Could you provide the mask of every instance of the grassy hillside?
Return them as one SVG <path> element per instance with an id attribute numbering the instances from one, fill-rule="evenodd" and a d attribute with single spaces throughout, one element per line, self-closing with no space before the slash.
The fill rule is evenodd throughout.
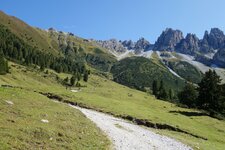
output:
<path id="1" fill-rule="evenodd" d="M 4 150 L 11 149 L 97 149 L 95 150 L 104 149 L 108 149 L 110 143 L 106 136 L 102 134 L 100 130 L 80 112 L 74 109 L 62 104 L 56 103 L 51 101 L 47 98 L 39 94 L 29 91 L 18 89 L 2 88 L 1 86 L 0 91 L 0 139 L 1 137 L 0 145 L 0 149 Z M 42 122 L 42 119 L 50 121 L 47 123 Z M 12 102 L 14 104 L 9 104 Z"/>
<path id="2" fill-rule="evenodd" d="M 81 82 L 82 88 L 74 88 L 68 89 L 61 84 L 60 81 L 72 75 L 68 74 L 59 74 L 51 70 L 47 73 L 42 72 L 36 68 L 30 63 L 30 67 L 25 67 L 14 63 L 10 63 L 10 73 L 0 77 L 0 84 L 14 86 L 18 88 L 0 88 L 0 111 L 2 115 L 0 117 L 0 133 L 1 141 L 2 149 L 32 149 L 35 147 L 46 149 L 68 149 L 72 148 L 79 149 L 88 149 L 92 148 L 99 149 L 104 149 L 108 148 L 109 142 L 95 126 L 77 111 L 67 106 L 52 102 L 47 98 L 37 92 L 56 94 L 69 101 L 76 102 L 91 108 L 118 116 L 122 117 L 142 119 L 155 125 L 167 126 L 165 130 L 153 130 L 161 134 L 165 134 L 180 140 L 196 149 L 204 149 L 208 150 L 215 149 L 225 149 L 225 141 L 224 137 L 225 131 L 225 121 L 211 118 L 203 112 L 191 109 L 180 108 L 174 104 L 162 101 L 156 100 L 154 96 L 123 86 L 105 78 L 95 74 L 91 74 L 88 83 Z M 95 45 L 90 41 L 68 34 L 52 30 L 46 31 L 31 27 L 23 22 L 14 17 L 10 17 L 0 12 L 0 24 L 9 30 L 13 37 L 22 41 L 28 45 L 44 53 L 50 53 L 58 57 L 68 58 L 72 61 L 85 61 L 89 68 L 93 70 L 97 69 L 101 71 L 109 71 L 111 67 L 117 60 L 104 49 Z M 125 85 L 141 89 L 144 87 L 150 87 L 153 80 L 163 80 L 167 88 L 171 88 L 177 91 L 183 86 L 184 81 L 172 74 L 159 60 L 154 53 L 151 60 L 139 57 L 135 57 L 127 58 L 115 64 L 112 70 L 116 81 Z M 171 131 L 170 127 L 176 128 L 186 133 Z M 46 119 L 50 122 L 45 124 L 40 119 Z M 71 92 L 71 89 L 77 89 L 77 93 Z M 15 104 L 8 104 L 10 100 Z M 183 69 L 181 74 L 186 74 Z"/>
<path id="3" fill-rule="evenodd" d="M 161 62 L 157 62 L 157 60 L 153 59 L 149 59 L 141 57 L 129 57 L 131 58 L 126 58 L 120 61 L 114 65 L 111 71 L 113 75 L 115 81 L 124 85 L 137 88 L 139 89 L 143 89 L 145 87 L 151 87 L 154 80 L 158 81 L 163 80 L 167 88 L 168 89 L 172 89 L 176 91 L 177 91 L 183 86 L 184 82 L 184 81 L 172 74 Z"/>
<path id="4" fill-rule="evenodd" d="M 203 73 L 200 71 L 195 67 L 187 62 L 181 61 L 168 61 L 168 66 L 180 76 L 185 79 L 190 81 L 194 83 L 199 83 L 201 80 L 203 76 Z"/>
<path id="5" fill-rule="evenodd" d="M 0 24 L 4 25 L 5 26 L 13 33 L 19 38 L 21 39 L 28 44 L 33 47 L 38 47 L 38 49 L 43 51 L 46 50 L 54 54 L 58 54 L 59 53 L 58 49 L 54 49 L 51 44 L 51 43 L 46 42 L 49 41 L 46 36 L 44 36 L 37 31 L 38 30 L 30 26 L 24 22 L 19 19 L 15 17 L 6 15 L 4 12 L 0 12 Z"/>
<path id="6" fill-rule="evenodd" d="M 59 84 L 55 79 L 56 75 L 63 79 L 71 75 L 67 74 L 57 74 L 52 71 L 48 74 L 39 71 L 31 68 L 27 68 L 15 64 L 11 64 L 11 73 L 0 77 L 0 84 L 6 84 L 23 87 L 23 90 L 38 91 L 54 93 L 70 101 L 82 103 L 82 104 L 97 110 L 99 110 L 113 114 L 117 116 L 129 116 L 141 119 L 145 119 L 153 123 L 164 124 L 176 127 L 187 132 L 208 139 L 206 140 L 194 137 L 188 134 L 167 130 L 161 130 L 151 129 L 153 131 L 173 137 L 191 146 L 196 149 L 203 149 L 209 150 L 213 149 L 218 150 L 223 150 L 225 147 L 224 143 L 225 143 L 224 137 L 225 131 L 225 121 L 212 118 L 208 116 L 203 112 L 197 111 L 198 110 L 180 108 L 173 104 L 166 102 L 157 100 L 152 96 L 142 92 L 123 86 L 104 78 L 95 75 L 91 75 L 88 83 L 81 82 L 81 84 L 87 86 L 80 89 L 80 92 L 74 93 Z M 27 96 L 23 96 L 29 98 L 29 93 L 26 93 Z M 42 95 L 41 98 L 46 99 Z M 52 108 L 46 105 L 44 105 L 47 107 Z"/>
<path id="7" fill-rule="evenodd" d="M 107 50 L 97 46 L 95 44 L 88 40 L 77 37 L 70 33 L 64 33 L 60 31 L 55 31 L 53 28 L 47 31 L 32 27 L 20 20 L 15 17 L 9 16 L 0 11 L 0 22 L 1 28 L 6 28 L 14 38 L 20 41 L 20 45 L 25 45 L 30 49 L 34 49 L 40 51 L 40 52 L 54 55 L 56 57 L 64 57 L 68 59 L 73 60 L 77 62 L 85 62 L 90 66 L 102 71 L 109 71 L 112 65 L 116 60 L 114 56 L 110 54 Z M 11 44 L 16 48 L 17 43 Z M 6 44 L 12 41 L 5 41 Z"/>

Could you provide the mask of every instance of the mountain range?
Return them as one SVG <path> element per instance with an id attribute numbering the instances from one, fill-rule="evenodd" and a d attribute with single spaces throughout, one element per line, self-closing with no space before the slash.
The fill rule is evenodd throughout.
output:
<path id="1" fill-rule="evenodd" d="M 163 52 L 161 51 L 175 52 L 190 55 L 194 57 L 198 61 L 210 66 L 211 65 L 216 65 L 220 67 L 225 67 L 225 37 L 224 32 L 217 28 L 212 28 L 210 32 L 206 31 L 205 32 L 203 39 L 199 39 L 195 34 L 188 33 L 184 38 L 182 31 L 178 30 L 174 30 L 168 27 L 158 38 L 156 42 L 152 44 L 144 38 L 140 38 L 139 40 L 135 42 L 131 40 L 127 40 L 123 41 L 114 39 L 103 41 L 99 40 L 95 41 L 101 46 L 105 48 L 110 50 L 115 56 L 124 54 L 128 52 L 132 52 L 136 55 L 149 51 L 158 51 Z"/>
<path id="2" fill-rule="evenodd" d="M 189 108 L 180 97 L 180 93 L 185 93 L 187 97 L 191 95 L 193 105 L 198 103 L 190 92 L 182 91 L 188 85 L 192 86 L 188 90 L 198 94 L 196 88 L 205 79 L 210 79 L 210 83 L 218 79 L 218 84 L 206 84 L 202 89 L 215 85 L 216 97 L 224 98 L 225 77 L 224 60 L 225 41 L 224 34 L 221 30 L 214 28 L 209 32 L 205 32 L 203 39 L 199 39 L 195 34 L 187 34 L 186 38 L 181 31 L 167 28 L 159 37 L 155 43 L 151 43 L 143 37 L 136 41 L 129 40 L 121 41 L 116 39 L 106 40 L 85 39 L 77 36 L 73 33 L 58 31 L 53 28 L 43 29 L 31 26 L 16 17 L 10 16 L 0 11 L 0 108 L 1 112 L 0 123 L 0 149 L 109 149 L 117 141 L 112 141 L 95 124 L 79 111 L 68 106 L 76 105 L 85 108 L 91 109 L 125 119 L 138 125 L 155 128 L 154 132 L 171 137 L 196 149 L 204 149 L 209 150 L 217 148 L 223 150 L 225 141 L 224 137 L 225 129 L 224 120 L 213 118 L 207 110 L 195 108 Z M 108 129 L 114 129 L 123 138 L 118 138 L 119 143 L 124 143 L 123 133 L 130 137 L 130 133 L 136 128 L 129 129 L 124 126 L 123 121 L 119 124 L 113 121 L 108 125 L 107 120 L 99 116 L 94 122 L 103 124 Z M 209 69 L 213 69 L 223 79 L 223 83 L 219 83 L 219 77 L 205 78 Z M 213 100 L 209 103 L 215 102 L 222 107 L 224 105 Z M 145 136 L 141 132 L 140 141 Z M 114 121 L 119 119 L 110 116 Z M 211 95 L 215 93 L 206 91 Z M 142 145 L 136 141 L 137 145 Z M 156 90 L 155 94 L 153 86 Z"/>
<path id="3" fill-rule="evenodd" d="M 183 86 L 186 80 L 189 80 L 194 83 L 198 83 L 201 79 L 204 73 L 210 69 L 214 69 L 221 77 L 225 82 L 225 71 L 223 68 L 225 65 L 225 59 L 224 55 L 225 47 L 225 35 L 219 28 L 213 28 L 210 32 L 206 31 L 203 39 L 199 39 L 195 34 L 188 34 L 184 37 L 182 31 L 169 28 L 162 32 L 162 33 L 154 44 L 143 38 L 136 41 L 128 40 L 123 41 L 115 39 L 105 40 L 85 39 L 77 36 L 72 33 L 66 33 L 62 31 L 58 31 L 52 28 L 45 30 L 38 28 L 32 27 L 15 17 L 9 16 L 0 11 L 1 26 L 2 25 L 1 29 L 8 32 L 11 34 L 24 44 L 13 43 L 12 45 L 16 48 L 28 45 L 30 49 L 45 54 L 51 54 L 62 62 L 50 65 L 57 69 L 59 71 L 67 71 L 71 63 L 82 63 L 93 71 L 102 74 L 105 76 L 112 77 L 114 81 L 132 87 L 143 90 L 145 88 L 151 87 L 153 80 L 164 80 L 166 86 L 170 89 L 177 91 Z M 3 35 L 2 40 L 8 42 Z M 49 67 L 47 62 L 44 67 Z M 23 64 L 26 58 L 21 60 Z M 68 64 L 61 64 L 66 62 Z M 142 61 L 139 57 L 143 59 Z"/>

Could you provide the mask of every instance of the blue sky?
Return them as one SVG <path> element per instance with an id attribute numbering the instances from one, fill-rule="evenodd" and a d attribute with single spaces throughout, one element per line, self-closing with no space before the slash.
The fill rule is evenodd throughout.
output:
<path id="1" fill-rule="evenodd" d="M 148 0 L 35 0 L 20 0 L 14 1 L 2 0 L 0 3 L 0 9 L 10 15 L 16 16 L 31 25 L 45 29 L 53 27 L 59 30 L 71 32 L 79 36 L 86 38 L 104 39 L 115 38 L 123 40 L 128 39 L 136 40 L 140 37 L 144 37 L 152 43 L 154 43 L 157 38 L 165 28 L 169 27 L 182 30 L 185 35 L 190 32 L 192 33 L 196 33 L 200 39 L 203 35 L 205 30 L 209 30 L 213 27 L 218 27 L 225 31 L 225 0 Z"/>

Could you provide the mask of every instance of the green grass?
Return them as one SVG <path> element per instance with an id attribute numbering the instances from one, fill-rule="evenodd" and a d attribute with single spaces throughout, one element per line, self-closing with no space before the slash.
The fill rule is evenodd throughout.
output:
<path id="1" fill-rule="evenodd" d="M 192 65 L 187 62 L 183 61 L 176 61 L 172 60 L 171 62 L 170 59 L 168 62 L 168 66 L 180 76 L 185 79 L 194 83 L 199 83 L 201 80 L 203 76 L 203 73 L 196 68 Z"/>
<path id="2" fill-rule="evenodd" d="M 4 150 L 9 149 L 78 149 L 97 149 L 95 150 L 104 149 L 109 149 L 110 143 L 106 136 L 90 121 L 79 111 L 64 104 L 56 103 L 41 95 L 28 90 L 20 89 L 4 88 L 0 88 L 0 149 Z M 45 119 L 49 121 L 49 123 L 44 123 L 40 120 Z M 15 104 L 11 105 L 5 101 L 11 101 Z M 35 84 L 39 84 L 38 80 Z M 13 78 L 12 81 L 17 79 Z M 29 79 L 31 86 L 32 83 Z M 25 86 L 29 85 L 23 84 Z M 20 78 L 21 76 L 17 77 Z"/>
<path id="3" fill-rule="evenodd" d="M 160 62 L 157 58 L 151 59 L 140 57 L 130 57 L 122 60 L 118 62 L 112 67 L 111 71 L 114 77 L 114 80 L 119 83 L 130 87 L 134 87 L 138 89 L 140 89 L 152 87 L 152 84 L 154 80 L 158 81 L 163 80 L 165 86 L 167 90 L 172 89 L 176 92 L 180 90 L 184 85 L 184 81 L 179 78 L 171 73 L 165 66 L 162 62 Z M 153 56 L 154 58 L 154 53 Z"/>
<path id="4" fill-rule="evenodd" d="M 87 63 L 93 67 L 104 70 L 109 70 L 111 65 L 116 61 L 116 58 L 105 49 L 96 45 L 95 43 L 76 36 L 66 34 L 62 32 L 54 31 L 48 31 L 33 27 L 27 24 L 21 20 L 15 17 L 11 16 L 8 15 L 1 11 L 0 12 L 0 25 L 2 25 L 7 28 L 10 32 L 25 43 L 31 47 L 36 49 L 40 51 L 52 54 L 57 57 L 61 56 L 70 57 L 74 59 L 82 58 L 82 60 L 86 60 L 86 55 L 88 55 L 92 56 L 92 60 L 87 60 Z M 68 56 L 64 54 L 68 44 L 69 44 L 71 48 L 70 48 Z M 78 48 L 82 47 L 82 52 L 75 53 L 74 48 L 80 49 Z"/>
<path id="5" fill-rule="evenodd" d="M 141 119 L 146 119 L 154 123 L 167 124 L 179 128 L 188 132 L 209 139 L 205 140 L 182 133 L 165 130 L 153 130 L 156 132 L 173 137 L 191 146 L 196 149 L 201 148 L 199 149 L 209 150 L 213 149 L 217 150 L 221 150 L 225 149 L 225 141 L 224 137 L 225 133 L 225 120 L 218 120 L 204 115 L 200 112 L 196 110 L 181 108 L 168 102 L 157 100 L 152 96 L 142 92 L 123 86 L 104 78 L 95 75 L 91 75 L 88 83 L 81 82 L 81 84 L 87 86 L 86 88 L 81 88 L 81 92 L 73 93 L 68 89 L 58 84 L 51 75 L 51 74 L 44 78 L 45 74 L 34 70 L 23 72 L 27 68 L 16 65 L 17 66 L 11 68 L 12 73 L 4 76 L 0 76 L 0 84 L 7 84 L 24 87 L 28 89 L 54 93 L 72 101 L 82 103 L 97 110 L 101 110 L 105 112 L 109 112 L 115 115 L 129 115 Z M 70 75 L 64 74 L 58 74 L 62 79 Z"/>

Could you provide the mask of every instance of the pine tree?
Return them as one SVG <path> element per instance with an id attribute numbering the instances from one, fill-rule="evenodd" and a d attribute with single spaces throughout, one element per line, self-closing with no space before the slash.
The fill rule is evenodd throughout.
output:
<path id="1" fill-rule="evenodd" d="M 178 93 L 178 96 L 180 103 L 187 105 L 189 107 L 194 107 L 196 105 L 196 101 L 197 97 L 198 97 L 197 92 L 193 84 L 186 82 L 186 84 L 181 92 Z"/>
<path id="2" fill-rule="evenodd" d="M 75 84 L 76 79 L 75 76 L 72 76 L 70 80 L 71 87 L 72 86 L 76 85 Z"/>
<path id="3" fill-rule="evenodd" d="M 166 100 L 168 97 L 168 95 L 164 86 L 164 83 L 161 79 L 159 90 L 158 97 L 156 98 Z"/>
<path id="4" fill-rule="evenodd" d="M 174 98 L 174 91 L 171 89 L 169 89 L 169 95 L 168 96 L 170 100 L 173 100 Z"/>
<path id="5" fill-rule="evenodd" d="M 77 72 L 76 76 L 78 81 L 80 81 L 82 76 L 81 77 L 81 73 L 79 72 Z"/>
<path id="6" fill-rule="evenodd" d="M 87 82 L 88 80 L 88 76 L 89 76 L 87 71 L 86 70 L 83 76 L 83 81 Z"/>
<path id="7" fill-rule="evenodd" d="M 199 86 L 198 90 L 199 94 L 198 99 L 198 103 L 197 103 L 199 107 L 203 109 L 208 110 L 211 114 L 215 112 L 213 111 L 217 111 L 221 110 L 220 104 L 222 93 L 220 85 L 221 80 L 219 76 L 217 75 L 215 71 L 209 70 L 209 71 L 205 73 L 205 75 L 201 81 L 198 85 Z"/>
<path id="8" fill-rule="evenodd" d="M 7 73 L 8 71 L 8 63 L 5 59 L 3 55 L 3 53 L 4 52 L 0 51 L 0 75 L 3 75 Z"/>
<path id="9" fill-rule="evenodd" d="M 45 68 L 43 63 L 42 65 L 41 63 L 40 68 L 41 69 L 39 70 L 44 71 Z"/>
<path id="10" fill-rule="evenodd" d="M 221 112 L 225 114 L 225 84 L 221 85 L 222 94 L 220 102 L 221 110 Z"/>
<path id="11" fill-rule="evenodd" d="M 65 83 L 68 83 L 69 82 L 69 78 L 67 76 L 64 80 Z"/>
<path id="12" fill-rule="evenodd" d="M 152 91 L 154 96 L 155 95 L 157 98 L 158 94 L 158 89 L 159 91 L 158 86 L 158 82 L 155 80 L 154 79 L 152 86 Z"/>

